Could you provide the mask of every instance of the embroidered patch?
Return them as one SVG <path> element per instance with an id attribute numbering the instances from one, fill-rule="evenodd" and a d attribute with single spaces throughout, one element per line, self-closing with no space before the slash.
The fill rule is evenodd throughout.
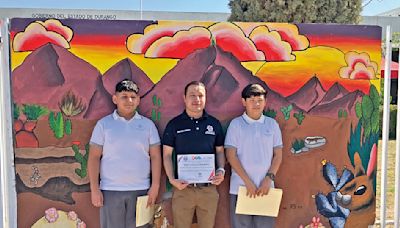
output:
<path id="1" fill-rule="evenodd" d="M 213 127 L 214 126 L 208 125 L 207 126 L 207 132 L 206 130 L 205 134 L 214 135 L 215 135 L 215 133 Z"/>
<path id="2" fill-rule="evenodd" d="M 178 129 L 177 134 L 185 132 L 191 131 L 191 129 L 182 129 L 184 130 L 179 130 Z"/>
<path id="3" fill-rule="evenodd" d="M 141 124 L 139 124 L 135 126 L 135 129 L 140 130 L 140 131 L 144 130 L 144 126 Z"/>

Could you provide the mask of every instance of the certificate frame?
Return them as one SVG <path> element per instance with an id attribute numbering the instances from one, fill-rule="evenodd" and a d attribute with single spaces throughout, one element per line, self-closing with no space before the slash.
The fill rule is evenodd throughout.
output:
<path id="1" fill-rule="evenodd" d="M 177 154 L 177 169 L 178 179 L 187 181 L 189 184 L 196 183 L 211 183 L 211 179 L 215 174 L 215 154 Z"/>

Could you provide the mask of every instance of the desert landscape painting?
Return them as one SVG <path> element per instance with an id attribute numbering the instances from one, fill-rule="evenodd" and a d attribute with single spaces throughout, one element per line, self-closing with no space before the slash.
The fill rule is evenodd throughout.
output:
<path id="1" fill-rule="evenodd" d="M 379 135 L 379 124 L 381 41 L 381 28 L 376 26 L 268 23 L 175 21 L 122 21 L 34 19 L 18 18 L 11 20 L 11 75 L 14 110 L 15 164 L 18 207 L 18 227 L 43 227 L 58 223 L 64 227 L 99 227 L 99 211 L 91 205 L 87 165 L 91 132 L 97 120 L 111 113 L 115 108 L 111 98 L 116 83 L 127 77 L 139 85 L 141 100 L 138 112 L 154 121 L 161 136 L 168 121 L 184 110 L 183 89 L 186 84 L 194 80 L 204 82 L 207 90 L 207 112 L 218 118 L 226 130 L 231 119 L 242 114 L 244 109 L 240 101 L 242 89 L 250 83 L 260 83 L 267 91 L 267 106 L 263 114 L 277 120 L 282 130 L 283 142 L 283 163 L 277 175 L 275 186 L 283 189 L 283 197 L 276 227 L 364 227 L 375 222 L 375 211 L 377 147 Z M 229 170 L 224 182 L 218 189 L 220 197 L 215 227 L 229 228 Z M 172 227 L 171 206 L 167 193 L 171 188 L 164 175 L 158 200 L 162 217 L 157 227 Z"/>

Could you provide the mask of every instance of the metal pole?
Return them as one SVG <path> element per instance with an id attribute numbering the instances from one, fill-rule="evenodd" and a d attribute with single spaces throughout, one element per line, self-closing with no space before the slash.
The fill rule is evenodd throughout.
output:
<path id="1" fill-rule="evenodd" d="M 15 181 L 14 158 L 12 121 L 11 94 L 10 71 L 9 56 L 9 32 L 8 30 L 9 20 L 0 20 L 1 33 L 0 35 L 1 39 L 0 48 L 0 97 L 1 101 L 0 108 L 0 164 L 1 180 L 0 184 L 1 190 L 1 206 L 2 214 L 1 212 L 2 220 L 1 225 L 5 228 L 10 228 L 17 227 L 17 206 Z"/>
<path id="2" fill-rule="evenodd" d="M 140 0 L 140 18 L 142 21 L 143 17 L 143 0 Z"/>
<path id="3" fill-rule="evenodd" d="M 387 26 L 386 31 L 386 48 L 385 63 L 384 86 L 384 95 L 383 116 L 383 120 L 382 143 L 382 148 L 381 179 L 381 198 L 380 212 L 381 228 L 385 228 L 386 224 L 386 204 L 387 172 L 386 173 L 387 166 L 387 153 L 388 149 L 389 127 L 390 113 L 389 109 L 390 99 L 390 75 L 391 51 L 391 30 L 390 26 Z"/>
<path id="4" fill-rule="evenodd" d="M 395 174 L 395 199 L 394 204 L 395 202 L 394 221 L 395 227 L 400 227 L 399 221 L 400 215 L 400 210 L 399 206 L 400 202 L 399 203 L 400 197 L 400 113 L 397 108 L 397 113 L 396 134 L 396 145 Z M 400 101 L 399 97 L 400 85 L 399 81 L 400 73 L 400 64 L 399 64 L 397 81 L 398 85 L 397 94 L 397 107 L 400 107 Z M 400 58 L 400 51 L 399 53 L 399 60 Z"/>

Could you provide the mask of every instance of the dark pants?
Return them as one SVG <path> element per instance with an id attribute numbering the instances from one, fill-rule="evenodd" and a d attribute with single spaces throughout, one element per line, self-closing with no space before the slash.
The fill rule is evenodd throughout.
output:
<path id="1" fill-rule="evenodd" d="M 136 204 L 138 196 L 142 196 L 147 194 L 147 190 L 129 191 L 109 191 L 103 190 L 103 207 L 100 208 L 100 220 L 101 228 L 136 228 Z M 149 224 L 140 227 L 150 227 Z"/>
<path id="2" fill-rule="evenodd" d="M 237 195 L 232 195 L 231 193 L 230 198 L 230 212 L 231 218 L 232 228 L 273 228 L 275 223 L 275 219 L 274 217 L 262 216 L 244 215 L 235 213 L 237 200 Z"/>

